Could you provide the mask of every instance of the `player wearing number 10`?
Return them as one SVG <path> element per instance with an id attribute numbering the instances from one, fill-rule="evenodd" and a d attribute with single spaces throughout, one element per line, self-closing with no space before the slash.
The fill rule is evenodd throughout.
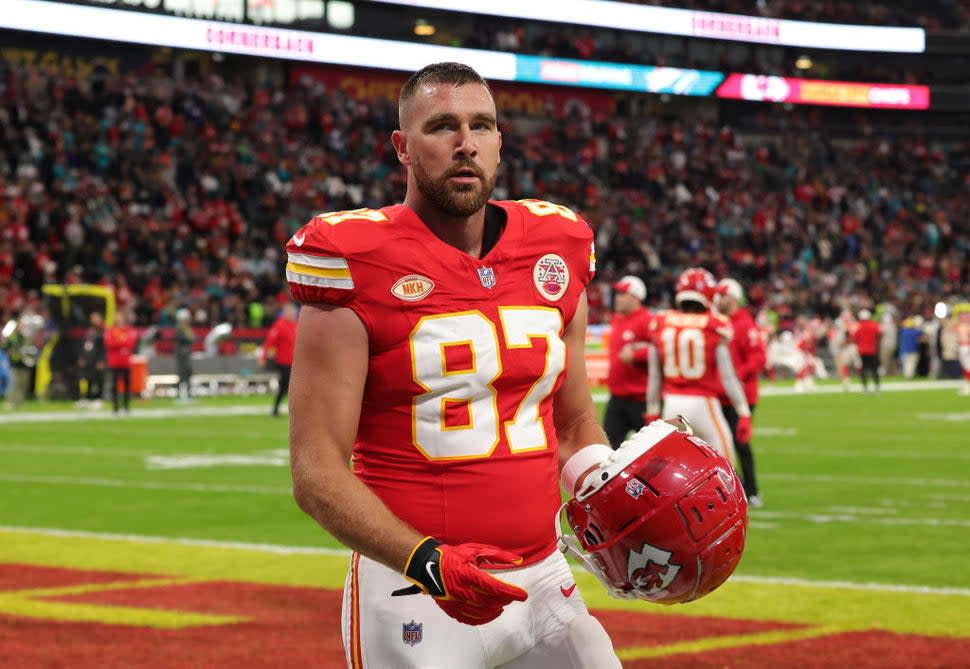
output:
<path id="1" fill-rule="evenodd" d="M 647 401 L 648 423 L 660 413 L 661 394 L 666 415 L 683 414 L 692 424 L 696 434 L 709 443 L 729 461 L 734 462 L 734 440 L 718 399 L 721 388 L 738 414 L 737 436 L 740 443 L 748 443 L 751 435 L 751 419 L 749 406 L 734 369 L 728 344 L 732 336 L 731 321 L 711 311 L 717 285 L 712 275 L 704 268 L 690 268 L 681 273 L 675 289 L 675 301 L 679 309 L 658 313 L 651 325 L 652 346 L 649 352 Z"/>
<path id="2" fill-rule="evenodd" d="M 301 508 L 354 551 L 346 583 L 343 613 L 343 636 L 349 667 L 603 668 L 620 666 L 605 630 L 588 612 L 556 543 L 554 520 L 561 503 L 559 464 L 589 444 L 606 444 L 589 392 L 583 355 L 587 309 L 584 290 L 594 271 L 591 230 L 569 209 L 539 200 L 491 201 L 501 146 L 494 101 L 487 84 L 468 66 L 444 62 L 416 72 L 402 90 L 393 145 L 409 176 L 404 204 L 316 216 L 288 242 L 287 278 L 293 295 L 302 303 L 290 391 L 291 450 L 295 497 Z"/>

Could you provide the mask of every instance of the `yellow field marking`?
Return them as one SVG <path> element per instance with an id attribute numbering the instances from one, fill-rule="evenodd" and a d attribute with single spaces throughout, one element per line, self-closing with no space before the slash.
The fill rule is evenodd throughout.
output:
<path id="1" fill-rule="evenodd" d="M 874 629 L 900 633 L 970 638 L 970 612 L 965 595 L 863 590 L 849 590 L 838 587 L 811 587 L 794 584 L 756 583 L 731 580 L 703 599 L 689 604 L 665 607 L 636 600 L 619 600 L 609 597 L 595 577 L 577 568 L 574 575 L 589 608 L 692 617 L 709 617 L 859 629 Z M 54 536 L 43 532 L 0 530 L 0 563 L 114 571 L 137 574 L 172 574 L 202 580 L 243 582 L 340 590 L 344 585 L 349 559 L 346 555 L 286 554 L 237 546 L 200 546 L 160 540 L 115 537 Z"/>
<path id="2" fill-rule="evenodd" d="M 155 609 L 71 602 L 50 601 L 50 598 L 65 597 L 112 591 L 169 587 L 203 582 L 197 579 L 179 578 L 153 578 L 127 581 L 120 581 L 0 592 L 0 614 L 64 622 L 89 622 L 113 625 L 121 625 L 169 629 L 180 629 L 189 627 L 229 625 L 247 621 L 249 618 L 241 616 L 204 614 L 177 610 Z"/>
<path id="3" fill-rule="evenodd" d="M 684 654 L 692 654 L 732 648 L 777 644 L 815 638 L 848 632 L 848 628 L 829 626 L 772 631 L 747 635 L 720 636 L 681 642 L 660 646 L 637 646 L 616 649 L 620 660 L 632 660 Z"/>

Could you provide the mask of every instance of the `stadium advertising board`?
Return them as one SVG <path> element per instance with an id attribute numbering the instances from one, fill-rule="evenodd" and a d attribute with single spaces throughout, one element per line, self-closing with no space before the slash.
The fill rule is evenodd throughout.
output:
<path id="1" fill-rule="evenodd" d="M 806 80 L 786 77 L 731 73 L 715 93 L 721 98 L 768 102 L 873 108 L 925 110 L 929 108 L 929 87 L 921 85 L 882 84 L 821 80 Z"/>
<path id="2" fill-rule="evenodd" d="M 701 96 L 709 96 L 723 79 L 724 75 L 718 72 L 689 69 L 621 64 L 530 56 L 516 56 L 516 80 L 561 85 L 619 89 L 650 93 Z"/>
<path id="3" fill-rule="evenodd" d="M 506 112 L 520 112 L 532 115 L 539 115 L 552 109 L 561 114 L 577 104 L 587 107 L 595 113 L 611 114 L 616 106 L 613 94 L 594 90 L 567 90 L 556 87 L 539 86 L 506 82 L 490 82 L 499 108 Z M 311 65 L 297 65 L 290 69 L 291 83 L 295 84 L 305 77 L 309 77 L 343 93 L 356 100 L 367 102 L 380 99 L 396 102 L 408 75 L 403 73 L 371 71 L 364 73 L 355 68 Z"/>
<path id="4" fill-rule="evenodd" d="M 453 60 L 467 63 L 489 80 L 532 83 L 677 95 L 710 96 L 721 83 L 718 97 L 766 101 L 908 109 L 927 109 L 930 100 L 927 86 L 862 84 L 733 74 L 725 81 L 723 72 L 528 56 L 500 52 L 237 24 L 36 0 L 7 0 L 8 11 L 0 13 L 0 28 L 147 45 L 388 70 L 413 72 L 434 61 Z"/>
<path id="5" fill-rule="evenodd" d="M 491 0 L 485 4 L 477 0 L 380 0 L 388 4 L 415 6 L 444 11 L 460 12 L 651 33 L 810 48 L 863 51 L 920 53 L 925 51 L 926 34 L 922 28 L 872 26 L 784 20 L 751 16 L 678 9 L 603 0 L 559 0 L 555 2 L 523 2 L 519 0 Z"/>

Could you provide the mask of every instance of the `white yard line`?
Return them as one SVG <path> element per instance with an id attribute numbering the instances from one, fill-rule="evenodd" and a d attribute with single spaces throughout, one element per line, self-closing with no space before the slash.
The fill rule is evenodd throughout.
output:
<path id="1" fill-rule="evenodd" d="M 22 483 L 43 484 L 59 486 L 82 486 L 97 487 L 188 491 L 196 492 L 271 495 L 292 495 L 292 489 L 288 487 L 233 485 L 189 483 L 138 481 L 84 477 L 50 476 L 32 476 L 0 473 L 0 480 L 12 483 Z"/>
<path id="2" fill-rule="evenodd" d="M 951 488 L 970 488 L 970 480 L 964 479 L 895 478 L 891 477 L 877 477 L 826 475 L 816 475 L 773 473 L 759 473 L 757 477 L 771 480 L 834 484 L 844 484 L 849 483 L 856 484 L 886 486 L 901 486 L 905 488 L 917 486 Z"/>
<path id="3" fill-rule="evenodd" d="M 148 543 L 208 547 L 287 555 L 292 554 L 312 554 L 350 557 L 350 550 L 338 548 L 308 547 L 221 541 L 125 534 L 119 534 L 43 528 L 0 526 L 0 532 L 44 536 L 104 540 L 133 543 Z M 731 577 L 732 581 L 772 585 L 796 586 L 814 588 L 831 588 L 936 595 L 952 595 L 970 598 L 970 589 L 962 588 L 922 586 L 898 584 L 858 583 L 843 581 L 815 581 L 792 577 L 768 577 L 736 574 Z"/>
<path id="4" fill-rule="evenodd" d="M 836 523 L 864 525 L 868 527 L 875 525 L 891 526 L 948 527 L 959 527 L 970 528 L 970 519 L 948 519 L 925 517 L 912 518 L 884 517 L 874 517 L 866 513 L 829 510 L 815 513 L 793 512 L 767 511 L 760 509 L 752 511 L 752 517 L 761 520 L 781 520 L 804 521 L 816 524 L 832 524 Z"/>
<path id="5" fill-rule="evenodd" d="M 105 411 L 79 411 L 23 412 L 0 414 L 0 424 L 69 422 L 80 421 L 114 421 L 121 425 L 126 421 L 140 419 L 155 419 L 188 416 L 225 416 L 264 415 L 269 419 L 269 410 L 266 406 L 246 405 L 234 405 L 221 407 L 146 408 L 133 410 L 129 415 L 118 415 Z"/>

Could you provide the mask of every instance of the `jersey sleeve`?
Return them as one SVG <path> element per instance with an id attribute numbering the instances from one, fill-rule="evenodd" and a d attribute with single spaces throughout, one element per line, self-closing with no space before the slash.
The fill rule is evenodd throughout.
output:
<path id="1" fill-rule="evenodd" d="M 567 261 L 571 270 L 583 286 L 587 286 L 595 275 L 596 265 L 594 235 L 586 221 L 577 213 L 565 206 L 537 199 L 526 199 L 513 202 L 527 211 L 527 218 L 531 218 L 534 223 L 545 226 L 550 223 L 554 225 L 545 228 L 558 240 L 566 245 L 564 249 L 568 255 Z"/>
<path id="2" fill-rule="evenodd" d="M 711 313 L 709 322 L 711 327 L 717 334 L 722 341 L 729 342 L 734 338 L 734 330 L 731 322 L 719 314 Z"/>
<path id="3" fill-rule="evenodd" d="M 355 296 L 355 285 L 348 260 L 338 246 L 329 224 L 317 217 L 310 221 L 289 240 L 286 246 L 287 257 L 286 277 L 292 296 L 300 303 L 323 303 L 347 306 Z"/>

